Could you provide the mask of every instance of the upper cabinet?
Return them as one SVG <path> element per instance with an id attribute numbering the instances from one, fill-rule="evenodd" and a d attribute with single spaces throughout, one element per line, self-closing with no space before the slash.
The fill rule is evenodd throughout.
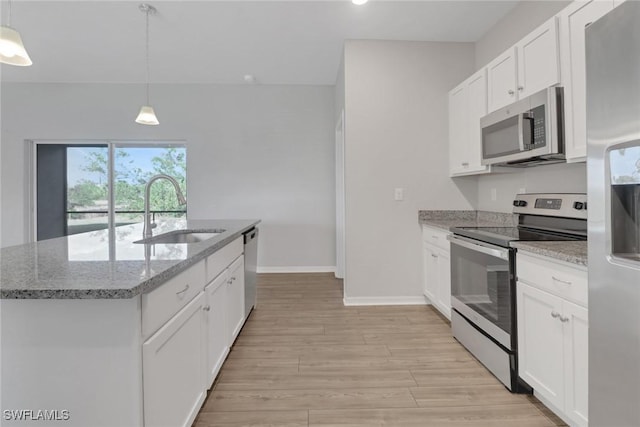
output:
<path id="1" fill-rule="evenodd" d="M 587 144 L 586 129 L 586 122 L 585 29 L 593 22 L 613 9 L 615 3 L 611 0 L 574 1 L 559 14 L 560 22 L 561 60 L 562 80 L 564 88 L 565 120 L 565 145 L 567 161 L 572 162 L 585 161 Z"/>
<path id="2" fill-rule="evenodd" d="M 480 118 L 487 114 L 487 91 L 486 70 L 482 69 L 449 92 L 449 138 L 450 160 L 450 176 L 459 176 L 490 172 L 490 167 L 481 165 L 481 139 Z"/>
<path id="3" fill-rule="evenodd" d="M 553 85 L 560 83 L 558 28 L 557 18 L 553 17 L 521 40 L 514 46 L 496 58 L 487 65 L 488 81 L 488 112 L 494 111 L 520 99 Z"/>
<path id="4" fill-rule="evenodd" d="M 517 100 L 516 90 L 517 82 L 517 71 L 516 48 L 510 48 L 487 65 L 488 83 L 488 112 L 496 110 Z"/>

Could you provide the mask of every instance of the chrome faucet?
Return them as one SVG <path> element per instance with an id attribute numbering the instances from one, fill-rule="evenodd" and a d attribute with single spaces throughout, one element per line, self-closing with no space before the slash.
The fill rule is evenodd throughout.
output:
<path id="1" fill-rule="evenodd" d="M 165 174 L 159 174 L 150 178 L 145 187 L 144 210 L 144 218 L 143 239 L 152 237 L 152 229 L 156 227 L 156 224 L 152 222 L 150 210 L 150 192 L 151 186 L 156 180 L 165 179 L 172 183 L 175 189 L 178 201 L 180 205 L 186 205 L 187 202 L 185 197 L 180 188 L 179 184 L 175 178 Z"/>

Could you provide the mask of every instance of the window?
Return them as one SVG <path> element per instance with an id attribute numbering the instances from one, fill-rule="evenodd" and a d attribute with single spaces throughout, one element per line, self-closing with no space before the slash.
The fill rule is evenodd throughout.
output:
<path id="1" fill-rule="evenodd" d="M 36 171 L 37 239 L 40 240 L 107 228 L 111 223 L 116 226 L 143 221 L 145 184 L 152 176 L 161 173 L 169 175 L 177 179 L 186 195 L 186 148 L 184 144 L 148 143 L 121 143 L 108 142 L 93 144 L 78 144 L 36 143 Z M 162 180 L 155 183 L 151 189 L 150 206 L 154 217 L 186 217 L 186 206 L 179 206 L 173 187 L 169 182 Z"/>

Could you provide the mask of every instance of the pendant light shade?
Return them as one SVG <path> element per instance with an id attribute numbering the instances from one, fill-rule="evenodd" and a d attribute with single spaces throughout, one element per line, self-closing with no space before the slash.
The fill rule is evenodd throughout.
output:
<path id="1" fill-rule="evenodd" d="M 29 66 L 33 64 L 24 46 L 19 32 L 10 27 L 2 26 L 0 29 L 0 62 L 17 66 Z"/>
<path id="2" fill-rule="evenodd" d="M 146 105 L 142 106 L 136 119 L 135 122 L 144 125 L 159 125 L 159 122 L 152 106 L 150 106 L 149 99 L 149 15 L 155 13 L 156 11 L 155 7 L 144 3 L 139 5 L 139 10 L 146 14 L 146 38 L 145 42 L 146 64 Z"/>
<path id="3" fill-rule="evenodd" d="M 16 66 L 29 66 L 33 64 L 25 48 L 21 37 L 18 31 L 11 27 L 11 0 L 8 1 L 8 26 L 0 26 L 0 62 L 3 63 Z"/>
<path id="4" fill-rule="evenodd" d="M 140 124 L 147 125 L 159 125 L 159 122 L 155 114 L 153 107 L 144 104 L 141 108 L 135 122 Z"/>

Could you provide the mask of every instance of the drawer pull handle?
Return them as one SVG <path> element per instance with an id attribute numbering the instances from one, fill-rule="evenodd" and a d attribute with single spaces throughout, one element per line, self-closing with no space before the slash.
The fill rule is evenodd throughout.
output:
<path id="1" fill-rule="evenodd" d="M 567 317 L 560 316 L 560 321 L 564 323 L 569 322 L 570 319 Z"/>
<path id="2" fill-rule="evenodd" d="M 209 310 L 210 312 L 210 306 L 206 305 L 208 306 L 204 306 L 203 309 L 203 310 L 208 312 Z"/>
<path id="3" fill-rule="evenodd" d="M 177 295 L 180 297 L 182 297 L 184 294 L 189 288 L 189 284 L 187 284 L 183 290 L 176 292 L 176 296 Z"/>
<path id="4" fill-rule="evenodd" d="M 514 95 L 515 94 L 514 90 L 508 90 L 508 94 L 510 95 Z"/>
<path id="5" fill-rule="evenodd" d="M 432 235 L 432 238 L 437 239 L 438 239 L 438 236 L 434 235 Z"/>
<path id="6" fill-rule="evenodd" d="M 469 162 L 464 162 L 460 164 L 464 167 L 468 167 L 469 166 Z"/>
<path id="7" fill-rule="evenodd" d="M 554 276 L 552 276 L 552 280 L 556 281 L 557 282 L 568 285 L 571 285 L 572 283 L 573 282 L 569 281 L 562 280 Z"/>
<path id="8" fill-rule="evenodd" d="M 431 257 L 436 258 L 438 258 L 438 256 L 434 254 L 431 254 Z"/>
<path id="9" fill-rule="evenodd" d="M 556 318 L 560 318 L 561 320 L 561 315 L 558 313 L 554 311 L 551 312 L 551 317 Z"/>

